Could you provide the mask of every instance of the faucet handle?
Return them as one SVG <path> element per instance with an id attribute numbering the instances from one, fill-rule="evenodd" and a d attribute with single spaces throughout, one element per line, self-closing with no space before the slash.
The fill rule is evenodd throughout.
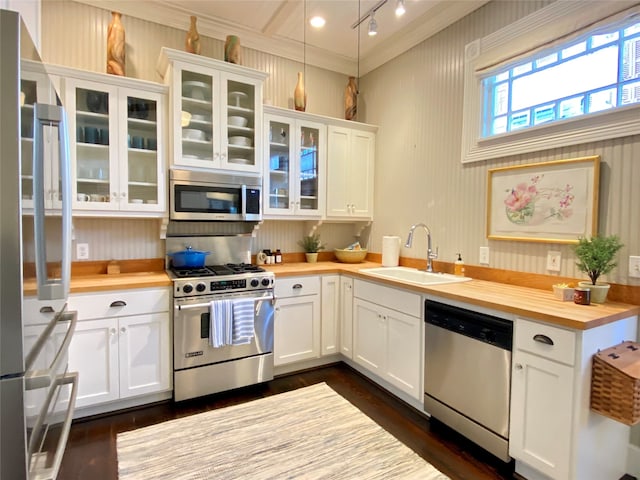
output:
<path id="1" fill-rule="evenodd" d="M 438 257 L 438 255 L 439 247 L 436 247 L 436 249 L 435 253 L 431 252 L 430 251 L 428 255 L 430 259 L 437 259 Z"/>

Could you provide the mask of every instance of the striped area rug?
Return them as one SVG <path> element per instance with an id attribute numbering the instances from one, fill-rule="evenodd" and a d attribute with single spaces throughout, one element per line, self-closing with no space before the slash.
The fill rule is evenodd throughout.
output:
<path id="1" fill-rule="evenodd" d="M 449 479 L 379 426 L 328 386 L 323 383 L 246 403 L 173 420 L 117 435 L 117 449 L 119 480 L 127 480 L 282 479 L 400 479 L 445 480 Z"/>

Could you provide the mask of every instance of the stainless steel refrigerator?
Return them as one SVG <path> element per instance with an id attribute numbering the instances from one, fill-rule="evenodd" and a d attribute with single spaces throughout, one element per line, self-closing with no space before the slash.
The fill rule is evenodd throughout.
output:
<path id="1" fill-rule="evenodd" d="M 0 9 L 0 480 L 52 479 L 57 476 L 73 415 L 78 376 L 67 371 L 67 351 L 75 328 L 76 314 L 66 310 L 70 276 L 71 232 L 71 195 L 69 153 L 66 115 L 54 87 L 56 81 L 48 75 L 18 14 Z M 22 77 L 25 65 L 29 65 L 29 78 Z M 59 199 L 53 209 L 52 195 Z M 57 173 L 53 181 L 51 172 Z"/>

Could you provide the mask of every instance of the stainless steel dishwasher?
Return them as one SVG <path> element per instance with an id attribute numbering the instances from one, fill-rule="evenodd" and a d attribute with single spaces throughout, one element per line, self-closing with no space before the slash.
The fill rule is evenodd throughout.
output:
<path id="1" fill-rule="evenodd" d="M 508 445 L 511 357 L 513 330 L 513 322 L 500 318 L 433 301 L 425 300 L 425 331 L 424 408 L 429 414 L 452 428 L 505 462 L 509 461 Z"/>

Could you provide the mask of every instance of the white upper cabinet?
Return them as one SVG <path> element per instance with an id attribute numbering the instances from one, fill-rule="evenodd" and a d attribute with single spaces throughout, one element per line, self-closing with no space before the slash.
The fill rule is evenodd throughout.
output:
<path id="1" fill-rule="evenodd" d="M 157 69 L 170 89 L 170 103 L 169 116 L 172 165 L 260 173 L 262 168 L 262 85 L 268 74 L 249 68 L 193 54 L 162 48 Z"/>
<path id="2" fill-rule="evenodd" d="M 267 146 L 265 155 L 264 196 L 263 201 L 265 218 L 277 218 L 281 216 L 294 216 L 298 218 L 319 218 L 324 214 L 325 200 L 326 156 L 326 125 L 306 119 L 304 114 L 269 107 L 268 112 L 278 112 L 265 114 L 265 137 Z"/>
<path id="3" fill-rule="evenodd" d="M 166 164 L 164 156 L 166 87 L 148 82 L 98 74 L 69 71 L 63 80 L 65 88 L 64 102 L 68 111 L 73 184 L 73 203 L 74 213 L 83 213 L 125 216 L 160 216 L 166 212 Z"/>
<path id="4" fill-rule="evenodd" d="M 327 136 L 328 159 L 327 164 L 327 199 L 326 214 L 327 218 L 346 219 L 371 219 L 373 215 L 373 194 L 375 151 L 375 133 L 370 126 L 352 127 L 329 125 Z"/>

